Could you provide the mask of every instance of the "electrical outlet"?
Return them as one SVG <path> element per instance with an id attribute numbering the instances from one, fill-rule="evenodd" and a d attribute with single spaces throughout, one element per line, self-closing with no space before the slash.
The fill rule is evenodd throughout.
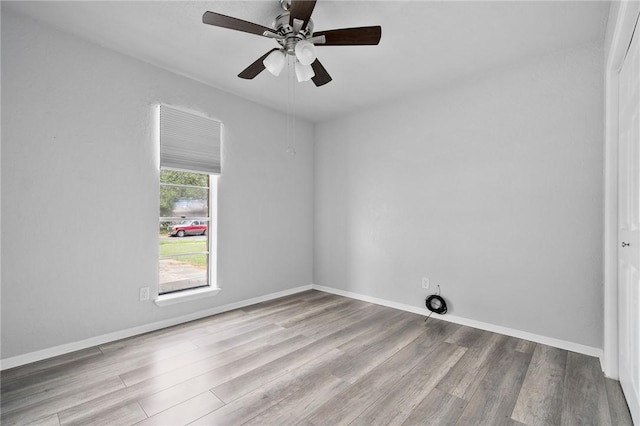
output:
<path id="1" fill-rule="evenodd" d="M 430 283 L 429 279 L 426 277 L 422 277 L 422 288 L 425 289 L 429 289 Z"/>
<path id="2" fill-rule="evenodd" d="M 150 292 L 150 288 L 148 287 L 141 287 L 139 293 L 139 299 L 140 301 L 144 301 L 149 300 Z"/>

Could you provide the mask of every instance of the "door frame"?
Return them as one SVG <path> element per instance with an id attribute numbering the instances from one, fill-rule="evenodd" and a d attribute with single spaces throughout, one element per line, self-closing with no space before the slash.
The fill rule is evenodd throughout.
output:
<path id="1" fill-rule="evenodd" d="M 618 7 L 611 38 L 611 44 L 605 52 L 605 136 L 604 159 L 604 309 L 604 328 L 603 357 L 601 361 L 603 371 L 606 376 L 615 379 L 619 379 L 618 364 L 618 129 L 618 84 L 618 74 L 626 55 L 640 10 L 640 1 L 616 2 Z M 611 26 L 613 16 L 609 18 L 609 23 Z M 613 7 L 610 12 L 614 11 Z"/>

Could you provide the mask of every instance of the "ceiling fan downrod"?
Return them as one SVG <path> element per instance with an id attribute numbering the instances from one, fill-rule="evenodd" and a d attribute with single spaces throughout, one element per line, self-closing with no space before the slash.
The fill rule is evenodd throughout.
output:
<path id="1" fill-rule="evenodd" d="M 290 9 L 291 5 L 291 0 L 280 0 L 281 7 L 286 11 L 287 11 Z"/>

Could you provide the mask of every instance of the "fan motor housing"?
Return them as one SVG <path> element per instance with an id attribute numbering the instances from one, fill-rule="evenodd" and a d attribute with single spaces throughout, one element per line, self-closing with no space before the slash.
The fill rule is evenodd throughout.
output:
<path id="1" fill-rule="evenodd" d="M 297 42 L 305 39 L 313 35 L 313 21 L 309 19 L 306 27 L 296 34 L 290 23 L 290 13 L 286 11 L 276 17 L 271 27 L 278 33 L 286 37 L 282 40 L 277 40 L 283 47 L 288 54 L 293 55 L 295 54 L 295 46 Z"/>

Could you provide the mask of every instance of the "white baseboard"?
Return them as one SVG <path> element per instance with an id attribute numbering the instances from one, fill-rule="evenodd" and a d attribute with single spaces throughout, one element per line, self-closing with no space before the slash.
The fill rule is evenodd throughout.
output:
<path id="1" fill-rule="evenodd" d="M 426 315 L 426 309 L 374 297 L 337 289 L 330 287 L 311 284 L 261 296 L 197 312 L 191 314 L 139 326 L 53 347 L 0 360 L 0 371 L 43 360 L 141 334 L 203 318 L 209 316 L 301 292 L 313 289 L 354 299 L 368 302 L 421 315 Z M 603 351 L 602 349 L 540 335 L 452 315 L 435 315 L 437 318 L 454 323 L 523 339 L 599 358 L 602 362 Z"/>
<path id="2" fill-rule="evenodd" d="M 306 285 L 241 301 L 185 315 L 106 334 L 41 350 L 28 353 L 0 360 L 0 371 L 58 356 L 141 334 L 180 324 L 251 305 L 301 292 L 313 289 L 311 285 Z"/>
<path id="3" fill-rule="evenodd" d="M 599 358 L 602 363 L 603 350 L 602 349 L 554 338 L 496 325 L 469 319 L 449 314 L 443 315 L 434 314 L 433 316 L 446 321 L 514 337 L 535 342 L 562 349 Z M 376 304 L 422 315 L 428 315 L 426 309 L 378 298 L 324 286 L 312 284 L 313 289 Z"/>

